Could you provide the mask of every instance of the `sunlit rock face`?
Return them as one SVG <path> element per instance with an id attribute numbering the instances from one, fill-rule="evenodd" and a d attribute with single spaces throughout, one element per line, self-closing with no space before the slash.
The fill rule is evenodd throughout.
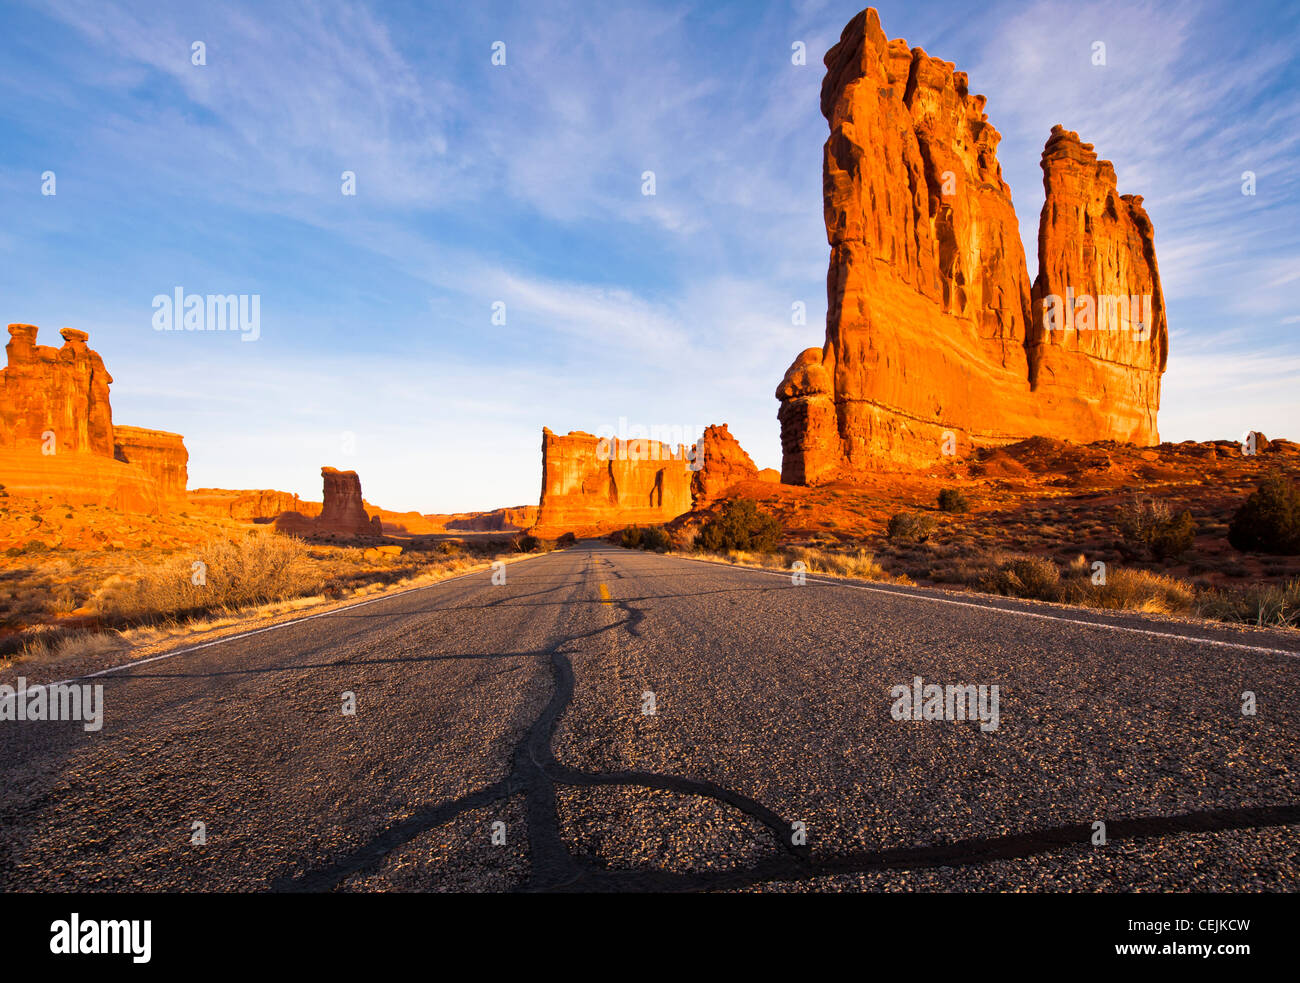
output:
<path id="1" fill-rule="evenodd" d="M 38 497 L 54 496 L 70 504 L 97 504 L 121 511 L 152 514 L 185 500 L 188 456 L 181 435 L 163 431 L 114 425 L 109 395 L 112 380 L 100 355 L 88 347 L 88 333 L 70 328 L 61 329 L 62 347 L 37 344 L 38 327 L 27 324 L 9 324 L 6 366 L 0 370 L 0 482 L 10 493 Z"/>
<path id="2" fill-rule="evenodd" d="M 358 474 L 354 471 L 342 471 L 326 466 L 321 469 L 323 484 L 323 500 L 318 515 L 308 516 L 296 511 L 286 511 L 274 519 L 274 528 L 278 531 L 294 535 L 314 535 L 352 538 L 383 535 L 383 522 L 377 515 L 371 516 L 366 510 Z"/>
<path id="3" fill-rule="evenodd" d="M 901 40 L 887 41 L 874 9 L 855 16 L 827 56 L 820 106 L 831 128 L 824 150 L 824 215 L 830 249 L 826 343 L 800 353 L 777 390 L 783 447 L 783 481 L 804 484 L 886 468 L 929 465 L 941 456 L 1043 433 L 1067 439 L 1156 442 L 1155 417 L 1167 338 L 1149 221 L 1136 198 L 1114 194 L 1114 170 L 1072 135 L 1055 128 L 1043 160 L 1047 197 L 1040 234 L 1040 279 L 1032 288 L 1011 196 L 996 155 L 1000 136 L 987 120 L 984 96 L 970 94 L 965 73 Z M 1039 300 L 1070 286 L 1073 297 L 1141 292 L 1152 297 L 1150 321 L 1139 334 L 1125 321 L 1103 338 L 1045 329 Z"/>
<path id="4" fill-rule="evenodd" d="M 707 426 L 696 445 L 671 447 L 656 440 L 603 438 L 579 430 L 562 436 L 544 428 L 542 445 L 543 479 L 535 531 L 540 535 L 557 535 L 566 531 L 598 532 L 630 525 L 653 525 L 665 523 L 721 495 L 737 483 L 760 479 L 759 470 L 725 424 Z"/>

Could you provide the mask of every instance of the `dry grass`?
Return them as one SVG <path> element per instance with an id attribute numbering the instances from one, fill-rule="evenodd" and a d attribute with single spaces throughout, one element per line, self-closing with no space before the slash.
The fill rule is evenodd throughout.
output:
<path id="1" fill-rule="evenodd" d="M 878 563 L 873 553 L 862 549 L 849 552 L 837 552 L 813 547 L 798 547 L 789 551 L 785 557 L 787 566 L 796 561 L 805 563 L 809 572 L 867 580 L 889 582 L 898 580 Z"/>
<path id="2" fill-rule="evenodd" d="M 1268 626 L 1292 628 L 1300 628 L 1300 577 L 1282 585 L 1256 585 L 1243 589 L 1206 591 L 1198 600 L 1198 611 L 1202 616 L 1218 620 L 1248 624 L 1263 627 Z"/>
<path id="3" fill-rule="evenodd" d="M 0 663 L 40 661 L 152 646 L 196 634 L 281 616 L 332 602 L 347 601 L 424 586 L 485 566 L 494 560 L 520 557 L 508 542 L 467 545 L 450 540 L 433 549 L 377 558 L 361 548 L 311 545 L 261 529 L 218 536 L 193 549 L 157 559 L 130 573 L 113 573 L 92 593 L 87 610 L 66 624 L 37 623 L 24 630 L 13 640 L 18 643 Z M 200 578 L 194 564 L 203 563 Z"/>
<path id="4" fill-rule="evenodd" d="M 219 536 L 204 543 L 190 555 L 176 556 L 133 577 L 111 576 L 91 598 L 89 608 L 110 623 L 136 623 L 168 618 L 177 618 L 224 610 L 239 610 L 286 599 L 319 593 L 324 583 L 320 571 L 312 564 L 307 547 L 297 539 L 276 535 L 268 531 L 254 531 L 244 535 Z"/>
<path id="5" fill-rule="evenodd" d="M 126 646 L 120 633 L 114 632 L 103 632 L 85 631 L 65 632 L 57 629 L 36 632 L 10 663 L 88 656 L 123 650 Z"/>
<path id="6" fill-rule="evenodd" d="M 912 583 L 906 576 L 891 574 L 878 563 L 872 553 L 862 549 L 844 552 L 814 547 L 795 547 L 777 554 L 731 550 L 720 553 L 701 551 L 675 551 L 679 555 L 720 560 L 734 565 L 790 571 L 794 562 L 804 562 L 807 573 L 906 584 Z"/>

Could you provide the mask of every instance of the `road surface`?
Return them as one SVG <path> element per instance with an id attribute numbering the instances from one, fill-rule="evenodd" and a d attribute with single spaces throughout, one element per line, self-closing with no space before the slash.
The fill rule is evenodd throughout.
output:
<path id="1" fill-rule="evenodd" d="M 584 544 L 508 565 L 505 585 L 484 572 L 106 673 L 89 682 L 104 684 L 105 725 L 91 734 L 76 722 L 0 722 L 0 889 L 189 891 L 558 890 L 1297 890 L 1300 882 L 1300 642 L 1280 632 L 1249 632 L 951 593 L 790 575 Z M 919 677 L 927 684 L 998 687 L 998 721 L 896 719 L 896 695 Z"/>

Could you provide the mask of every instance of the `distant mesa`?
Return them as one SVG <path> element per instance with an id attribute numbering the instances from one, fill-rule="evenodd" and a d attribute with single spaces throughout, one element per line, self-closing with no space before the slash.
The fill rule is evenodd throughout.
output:
<path id="1" fill-rule="evenodd" d="M 109 395 L 110 377 L 99 354 L 87 347 L 88 333 L 65 327 L 60 333 L 65 343 L 59 348 L 36 344 L 38 327 L 25 324 L 10 324 L 6 367 L 0 370 L 0 481 L 10 493 L 35 497 L 52 495 L 69 504 L 101 504 L 126 512 L 152 514 L 185 502 L 188 456 L 180 434 L 113 424 Z"/>
<path id="2" fill-rule="evenodd" d="M 824 217 L 831 249 L 825 344 L 800 353 L 777 389 L 785 482 L 795 485 L 866 476 L 874 470 L 934 464 L 945 450 L 967 456 L 972 446 L 997 446 L 1042 433 L 1080 442 L 1112 440 L 1150 446 L 1159 442 L 1156 419 L 1168 345 L 1166 316 L 1149 219 L 1138 196 L 1117 194 L 1114 168 L 1074 133 L 1055 126 L 1041 157 L 1046 198 L 1040 218 L 1037 279 L 1030 281 L 1016 215 L 996 154 L 1000 136 L 987 119 L 984 96 L 970 94 L 966 74 L 900 39 L 887 40 L 874 8 L 856 15 L 826 56 L 820 106 L 831 128 L 823 153 Z M 1059 318 L 1048 331 L 1043 316 L 1055 296 Z"/>
<path id="3" fill-rule="evenodd" d="M 496 509 L 490 511 L 443 514 L 428 514 L 423 517 L 434 527 L 436 532 L 506 532 L 526 530 L 536 525 L 539 509 L 534 504 Z"/>
<path id="4" fill-rule="evenodd" d="M 323 484 L 323 501 L 319 515 L 309 516 L 293 510 L 284 512 L 274 519 L 274 529 L 293 535 L 311 535 L 350 538 L 383 536 L 384 532 L 382 520 L 367 513 L 362 496 L 360 480 L 355 471 L 342 471 L 326 466 L 321 469 Z"/>
<path id="5" fill-rule="evenodd" d="M 270 523 L 283 512 L 297 512 L 306 517 L 313 517 L 320 514 L 322 503 L 302 500 L 296 494 L 275 490 L 244 490 L 209 488 L 199 488 L 188 491 L 188 499 L 191 509 L 210 515 L 256 523 Z"/>
<path id="6" fill-rule="evenodd" d="M 760 477 L 751 459 L 724 424 L 707 427 L 699 443 L 699 462 L 691 461 L 696 451 L 680 445 L 674 448 L 652 439 L 619 440 L 602 438 L 577 430 L 561 436 L 543 427 L 542 451 L 543 477 L 537 521 L 533 531 L 539 536 L 553 536 L 569 531 L 595 535 L 628 524 L 652 525 L 665 523 L 718 496 L 738 482 Z"/>

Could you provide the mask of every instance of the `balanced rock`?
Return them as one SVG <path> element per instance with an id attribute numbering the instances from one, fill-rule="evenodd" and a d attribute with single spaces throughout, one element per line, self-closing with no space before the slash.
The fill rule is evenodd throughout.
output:
<path id="1" fill-rule="evenodd" d="M 1041 275 L 1032 289 L 1010 193 L 996 155 L 1000 137 L 984 113 L 985 98 L 970 92 L 966 74 L 901 40 L 887 41 L 874 9 L 855 16 L 827 56 L 820 106 L 831 127 L 823 154 L 824 216 L 831 249 L 825 345 L 801 352 L 777 388 L 783 451 L 782 481 L 796 485 L 863 475 L 883 467 L 912 467 L 1044 432 L 1076 440 L 1156 441 L 1155 420 L 1167 335 L 1149 222 L 1137 199 L 1114 194 L 1114 170 L 1058 127 L 1044 152 L 1046 199 L 1040 231 Z M 1134 318 L 1116 320 L 1112 336 L 1100 339 L 1085 332 L 1097 330 L 1062 317 L 1049 334 L 1033 301 L 1071 288 L 1071 303 L 1081 296 L 1149 295 L 1151 315 L 1138 332 Z"/>

